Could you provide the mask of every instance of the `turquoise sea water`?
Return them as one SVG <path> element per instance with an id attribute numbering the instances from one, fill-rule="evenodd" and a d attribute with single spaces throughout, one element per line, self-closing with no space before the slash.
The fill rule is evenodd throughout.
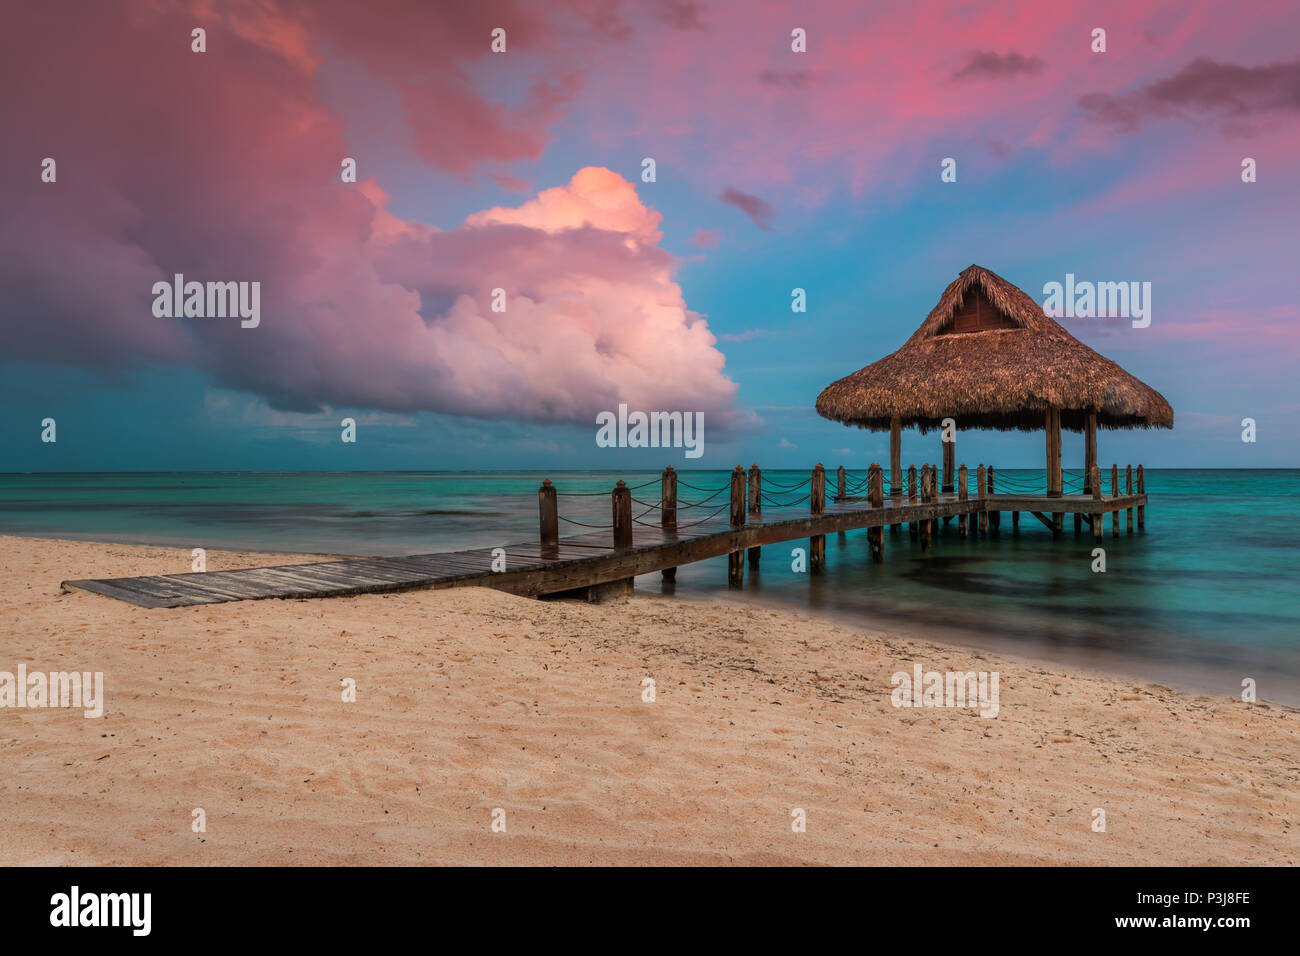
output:
<path id="1" fill-rule="evenodd" d="M 1149 470 L 1145 476 L 1150 501 L 1144 533 L 1105 535 L 1107 573 L 1092 573 L 1092 534 L 1075 537 L 1067 515 L 1065 537 L 1056 541 L 1031 515 L 1022 515 L 1018 534 L 1004 514 L 999 537 L 963 543 L 949 526 L 927 554 L 904 533 L 885 536 L 885 562 L 870 563 L 865 531 L 827 538 L 827 573 L 817 577 L 791 571 L 791 549 L 807 545 L 799 541 L 765 547 L 760 571 L 748 574 L 743 592 L 727 592 L 725 557 L 681 568 L 673 594 L 686 597 L 792 606 L 855 624 L 1063 663 L 1073 663 L 1223 694 L 1239 694 L 1242 678 L 1255 678 L 1261 698 L 1300 705 L 1300 550 L 1295 541 L 1300 502 L 1300 470 Z M 623 477 L 642 501 L 658 501 L 658 473 L 309 473 L 58 474 L 0 475 L 0 533 L 211 548 L 350 554 L 403 554 L 497 546 L 537 536 L 536 490 L 543 476 L 561 490 L 560 515 L 593 524 L 609 523 L 609 488 Z M 681 472 L 683 498 L 696 501 L 728 483 L 727 472 Z M 1042 472 L 999 470 L 999 491 L 1014 484 L 1041 487 Z M 800 485 L 807 473 L 765 471 L 765 489 Z M 665 588 L 656 573 L 637 580 L 638 589 L 658 594 Z M 726 499 L 725 491 L 691 514 L 704 515 Z M 562 520 L 561 535 L 589 530 Z M 90 554 L 87 569 L 68 568 L 69 578 L 93 571 Z M 795 488 L 782 500 L 797 501 L 807 490 Z"/>

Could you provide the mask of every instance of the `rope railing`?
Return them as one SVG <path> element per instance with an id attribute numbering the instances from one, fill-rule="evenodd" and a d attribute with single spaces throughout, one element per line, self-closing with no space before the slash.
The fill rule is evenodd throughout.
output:
<path id="1" fill-rule="evenodd" d="M 930 463 L 909 466 L 895 483 L 893 469 L 875 465 L 863 472 L 838 469 L 831 475 L 819 464 L 808 477 L 797 480 L 778 471 L 783 480 L 763 476 L 758 466 L 735 468 L 726 484 L 709 488 L 683 481 L 670 466 L 657 478 L 630 486 L 619 480 L 613 491 L 561 492 L 545 480 L 539 492 L 542 549 L 558 548 L 558 522 L 593 531 L 611 531 L 615 550 L 632 548 L 632 526 L 658 527 L 670 532 L 713 522 L 730 509 L 729 525 L 735 530 L 760 519 L 765 510 L 786 513 L 807 508 L 814 517 L 826 514 L 827 500 L 867 502 L 867 509 L 896 508 L 923 503 L 964 501 L 998 495 L 1045 499 L 1042 505 L 1025 502 L 1018 507 L 1051 515 L 1059 534 L 1061 513 L 1083 510 L 1075 515 L 1077 532 L 1080 519 L 1097 512 L 1070 508 L 1070 501 L 1052 504 L 1057 495 L 1073 500 L 1090 494 L 1094 499 L 1145 493 L 1143 468 L 1110 466 L 1110 482 L 1101 468 L 1091 473 L 1061 469 L 1054 480 L 1050 472 L 1025 470 L 1003 471 L 987 466 L 953 468 L 950 459 L 945 468 Z M 611 494 L 613 521 L 602 521 L 581 508 L 576 516 L 560 516 L 556 504 L 557 498 L 598 498 Z M 981 506 L 957 514 L 959 528 L 974 534 L 977 516 L 981 536 L 987 527 L 998 528 L 998 506 Z M 914 540 L 919 526 L 923 550 L 939 525 L 933 514 L 921 518 L 902 512 L 894 528 L 905 521 Z M 644 499 L 632 493 L 659 484 L 662 490 L 658 499 Z M 678 498 L 679 486 L 702 494 L 697 500 Z M 750 564 L 756 565 L 759 546 L 747 545 Z M 1136 504 L 1138 527 L 1142 527 L 1144 506 Z M 736 570 L 737 551 L 730 562 L 732 576 L 741 574 Z M 873 537 L 872 558 L 879 555 L 880 543 Z M 691 520 L 678 523 L 678 515 L 693 512 Z M 1020 513 L 1012 510 L 1013 524 Z M 940 515 L 946 524 L 951 515 Z"/>

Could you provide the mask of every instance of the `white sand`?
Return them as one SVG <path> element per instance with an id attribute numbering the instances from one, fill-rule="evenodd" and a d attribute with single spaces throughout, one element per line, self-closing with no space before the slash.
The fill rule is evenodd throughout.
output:
<path id="1" fill-rule="evenodd" d="M 89 670 L 106 674 L 106 715 L 95 721 L 74 710 L 0 709 L 0 864 L 737 863 L 824 864 L 1295 864 L 1300 861 L 1300 712 L 1212 697 L 836 626 L 805 615 L 649 597 L 600 606 L 527 600 L 481 588 L 152 610 L 58 587 L 63 579 L 188 571 L 187 550 L 0 537 L 0 669 Z M 927 670 L 998 670 L 1001 713 L 989 720 L 961 708 L 895 709 L 889 676 L 919 660 Z M 208 552 L 209 570 L 303 559 Z M 358 702 L 341 702 L 342 678 L 356 679 Z M 791 809 L 806 810 L 807 832 L 791 832 Z M 206 811 L 207 832 L 191 832 L 191 810 Z M 491 832 L 492 810 L 505 809 L 506 833 Z M 1106 810 L 1106 833 L 1092 831 L 1093 808 Z M 644 677 L 657 682 L 657 701 L 642 702 Z"/>

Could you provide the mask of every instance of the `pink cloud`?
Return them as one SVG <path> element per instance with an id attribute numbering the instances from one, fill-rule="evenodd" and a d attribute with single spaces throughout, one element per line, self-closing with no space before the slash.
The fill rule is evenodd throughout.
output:
<path id="1" fill-rule="evenodd" d="M 449 230 L 392 215 L 379 183 L 341 184 L 339 161 L 352 153 L 339 120 L 317 100 L 312 45 L 283 23 L 287 11 L 382 72 L 451 57 L 442 82 L 455 85 L 456 48 L 468 37 L 485 50 L 495 10 L 440 8 L 447 30 L 413 29 L 426 4 L 399 5 L 380 18 L 351 4 L 241 4 L 224 8 L 237 28 L 206 16 L 206 6 L 61 6 L 57 2 L 17 8 L 6 29 L 25 39 L 0 58 L 0 83 L 29 92 L 0 106 L 8 146 L 0 160 L 0 330 L 8 357 L 110 370 L 150 361 L 202 368 L 220 386 L 252 392 L 280 411 L 310 412 L 325 406 L 585 422 L 621 401 L 636 407 L 703 410 L 720 426 L 735 419 L 735 390 L 708 324 L 688 307 L 673 276 L 675 261 L 660 245 L 660 215 L 639 201 L 634 186 L 608 170 L 591 168 L 519 205 L 486 209 Z M 441 129 L 457 144 L 420 152 L 451 170 L 516 154 L 519 114 L 451 115 L 476 99 L 468 87 L 419 118 L 422 137 Z M 262 324 L 254 330 L 223 319 L 163 319 L 152 316 L 152 284 L 179 272 L 194 280 L 260 281 Z M 519 9 L 510 36 L 522 47 L 551 41 Z M 208 54 L 191 53 L 188 35 L 196 20 L 209 24 Z M 40 160 L 49 155 L 58 161 L 58 182 L 40 183 Z M 491 310 L 494 288 L 506 290 L 507 311 Z M 546 135 L 544 116 L 522 136 Z M 66 30 L 72 9 L 84 29 Z"/>
<path id="2" fill-rule="evenodd" d="M 712 250 L 718 248 L 722 235 L 721 230 L 707 230 L 703 228 L 697 228 L 695 233 L 690 241 L 699 248 Z"/>

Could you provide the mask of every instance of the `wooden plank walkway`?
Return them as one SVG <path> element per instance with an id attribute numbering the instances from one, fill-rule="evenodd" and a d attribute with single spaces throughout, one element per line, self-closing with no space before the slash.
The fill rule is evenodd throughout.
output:
<path id="1" fill-rule="evenodd" d="M 853 498 L 826 504 L 824 514 L 749 514 L 745 525 L 733 528 L 725 516 L 671 530 L 655 526 L 636 526 L 631 548 L 615 549 L 608 530 L 559 539 L 558 547 L 546 551 L 538 541 L 505 545 L 505 571 L 493 572 L 493 548 L 384 558 L 351 558 L 334 561 L 236 570 L 106 579 L 63 581 L 63 589 L 91 592 L 148 608 L 169 608 L 256 599 L 326 597 L 425 588 L 488 586 L 520 595 L 537 596 L 604 584 L 766 545 L 853 530 L 986 512 L 1025 511 L 1041 515 L 1053 513 L 1099 515 L 1147 505 L 1146 494 L 1094 498 L 1090 496 L 990 495 L 982 499 L 942 493 L 927 503 L 887 498 L 875 509 Z"/>

